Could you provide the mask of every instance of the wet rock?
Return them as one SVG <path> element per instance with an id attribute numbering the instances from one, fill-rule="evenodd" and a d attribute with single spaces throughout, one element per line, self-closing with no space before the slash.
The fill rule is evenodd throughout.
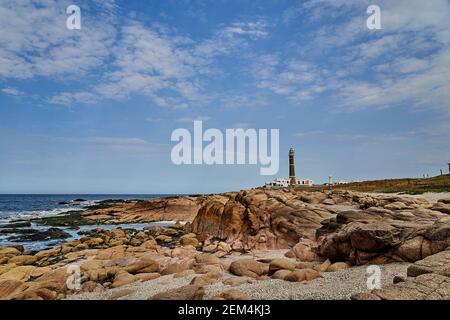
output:
<path id="1" fill-rule="evenodd" d="M 60 229 L 56 228 L 49 228 L 48 230 L 36 232 L 36 233 L 25 234 L 17 236 L 10 237 L 9 236 L 8 241 L 17 242 L 22 242 L 43 241 L 57 239 L 65 239 L 70 237 L 70 234 Z"/>
<path id="2" fill-rule="evenodd" d="M 27 228 L 31 227 L 31 222 L 27 221 L 23 222 L 19 222 L 11 223 L 0 225 L 0 229 L 10 229 L 23 228 Z"/>

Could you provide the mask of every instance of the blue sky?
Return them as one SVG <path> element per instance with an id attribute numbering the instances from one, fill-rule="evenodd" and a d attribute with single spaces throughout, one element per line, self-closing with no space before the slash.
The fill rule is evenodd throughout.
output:
<path id="1" fill-rule="evenodd" d="M 400 177 L 418 177 L 423 174 L 438 175 L 450 159 L 450 2 L 446 0 L 372 1 L 358 0 L 252 1 L 240 0 L 190 1 L 186 0 L 150 1 L 6 1 L 0 3 L 0 193 L 208 193 L 243 189 L 261 185 L 271 177 L 259 176 L 259 166 L 174 166 L 170 160 L 171 132 L 177 128 L 192 129 L 192 120 L 203 119 L 205 128 L 280 128 L 280 177 L 287 176 L 287 153 L 290 146 L 296 147 L 297 175 L 323 184 L 330 174 L 338 180 L 358 180 Z M 65 27 L 67 15 L 65 11 L 70 3 L 81 7 L 82 30 L 69 30 Z M 367 7 L 376 3 L 381 9 L 382 30 L 370 30 L 366 27 Z"/>

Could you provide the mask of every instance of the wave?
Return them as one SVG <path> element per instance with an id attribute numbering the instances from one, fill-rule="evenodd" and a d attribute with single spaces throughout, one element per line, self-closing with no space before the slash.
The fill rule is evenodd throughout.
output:
<path id="1" fill-rule="evenodd" d="M 64 205 L 53 209 L 45 210 L 34 210 L 15 212 L 3 212 L 0 218 L 0 223 L 9 223 L 24 220 L 30 220 L 38 218 L 43 218 L 56 216 L 73 211 L 83 211 L 86 207 L 91 206 L 97 204 L 100 200 L 85 200 L 87 201 L 78 202 L 70 201 L 68 205 Z"/>

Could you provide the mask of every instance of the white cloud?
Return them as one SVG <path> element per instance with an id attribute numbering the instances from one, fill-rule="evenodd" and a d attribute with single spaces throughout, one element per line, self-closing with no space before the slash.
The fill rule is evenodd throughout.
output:
<path id="1" fill-rule="evenodd" d="M 242 43 L 246 41 L 243 37 L 258 38 L 267 34 L 262 30 L 266 25 L 259 23 L 237 23 L 219 30 L 212 38 L 197 43 L 186 37 L 181 37 L 159 26 L 153 27 L 148 27 L 138 23 L 132 23 L 121 28 L 117 42 L 111 50 L 113 60 L 110 67 L 102 76 L 102 81 L 87 92 L 63 92 L 49 100 L 54 103 L 69 105 L 77 102 L 88 103 L 104 99 L 122 100 L 133 94 L 146 96 L 159 106 L 177 109 L 184 109 L 193 104 L 204 104 L 212 100 L 212 96 L 204 93 L 204 76 L 210 72 L 211 65 L 215 62 L 213 58 L 218 55 L 229 54 L 231 50 L 239 48 Z"/>
<path id="2" fill-rule="evenodd" d="M 106 23 L 94 20 L 83 14 L 83 26 L 81 30 L 68 30 L 65 25 L 67 17 L 65 10 L 70 3 L 66 1 L 51 0 L 47 1 L 36 1 L 24 0 L 19 2 L 15 1 L 2 1 L 0 8 L 0 29 L 2 33 L 0 40 L 0 78 L 32 78 L 36 76 L 80 76 L 92 69 L 101 66 L 109 53 L 109 48 L 114 38 L 114 29 Z"/>
<path id="3" fill-rule="evenodd" d="M 14 96 L 18 96 L 23 95 L 23 92 L 22 92 L 16 88 L 12 87 L 7 87 L 0 90 L 2 91 L 2 92 L 8 95 Z"/>
<path id="4" fill-rule="evenodd" d="M 201 116 L 197 117 L 183 117 L 176 119 L 176 122 L 183 123 L 193 123 L 195 121 L 201 121 L 205 122 L 211 119 L 210 117 L 206 116 Z"/>

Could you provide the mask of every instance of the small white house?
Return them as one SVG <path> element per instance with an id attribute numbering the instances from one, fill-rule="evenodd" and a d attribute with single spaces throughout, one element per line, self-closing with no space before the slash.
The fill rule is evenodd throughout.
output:
<path id="1" fill-rule="evenodd" d="M 290 185 L 290 179 L 288 178 L 277 178 L 273 180 L 265 183 L 265 187 L 268 188 L 285 187 L 289 187 Z M 314 182 L 312 180 L 308 179 L 296 179 L 296 185 L 299 186 L 313 186 Z"/>
<path id="2" fill-rule="evenodd" d="M 280 187 L 289 187 L 290 183 L 289 179 L 283 178 L 277 178 L 273 180 L 265 183 L 265 187 L 269 188 Z"/>

